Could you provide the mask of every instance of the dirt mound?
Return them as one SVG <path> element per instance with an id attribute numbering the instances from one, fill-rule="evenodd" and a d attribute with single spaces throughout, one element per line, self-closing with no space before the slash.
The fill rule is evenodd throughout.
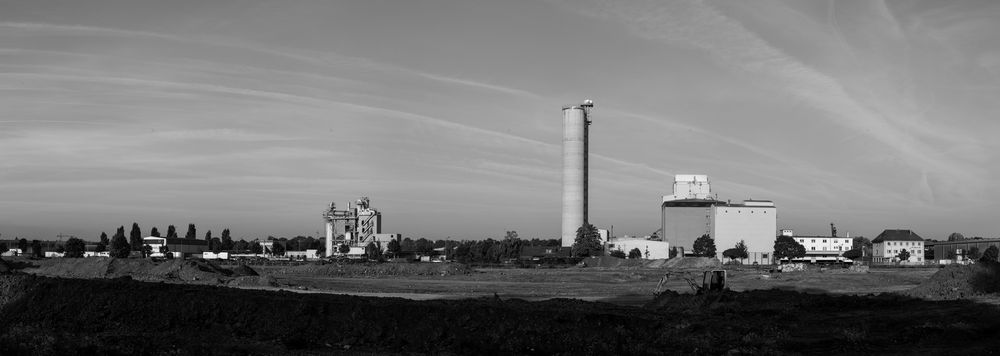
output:
<path id="1" fill-rule="evenodd" d="M 259 273 L 245 264 L 242 264 L 232 269 L 232 277 L 247 276 L 259 276 Z"/>
<path id="2" fill-rule="evenodd" d="M 273 277 L 265 275 L 266 276 L 239 276 L 228 281 L 224 284 L 231 287 L 275 287 L 279 285 Z"/>
<path id="3" fill-rule="evenodd" d="M 645 267 L 650 268 L 692 269 L 700 269 L 721 267 L 721 262 L 715 258 L 705 257 L 676 257 L 678 258 L 664 259 L 660 259 L 649 261 L 645 264 Z"/>
<path id="4" fill-rule="evenodd" d="M 345 277 L 360 277 L 371 278 L 405 276 L 439 276 L 462 275 L 470 274 L 473 270 L 466 265 L 458 263 L 361 263 L 357 264 L 315 264 L 295 266 L 273 270 L 273 274 L 298 273 L 313 274 L 326 276 Z"/>
<path id="5" fill-rule="evenodd" d="M 959 299 L 991 294 L 1000 293 L 1000 264 L 994 263 L 982 263 L 969 265 L 950 265 L 938 271 L 927 280 L 916 287 L 900 294 L 915 297 L 934 300 L 944 300 Z"/>
<path id="6" fill-rule="evenodd" d="M 137 280 L 150 281 L 215 281 L 232 276 L 234 272 L 208 261 L 199 259 L 155 261 L 148 259 L 85 258 L 66 258 L 45 261 L 39 268 L 25 271 L 45 276 L 76 278 L 117 278 L 127 276 Z"/>
<path id="7" fill-rule="evenodd" d="M 35 286 L 35 281 L 37 277 L 29 275 L 19 274 L 21 275 L 6 275 L 0 276 L 0 309 L 9 302 L 20 298 L 31 292 L 31 288 Z"/>

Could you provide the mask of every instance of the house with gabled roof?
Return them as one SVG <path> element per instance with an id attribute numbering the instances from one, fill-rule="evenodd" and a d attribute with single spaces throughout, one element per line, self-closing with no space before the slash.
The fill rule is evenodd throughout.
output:
<path id="1" fill-rule="evenodd" d="M 876 237 L 872 242 L 872 254 L 874 263 L 900 262 L 909 263 L 924 263 L 924 239 L 912 231 L 907 229 L 896 229 L 892 230 L 885 230 Z M 910 256 L 902 262 L 899 258 L 902 251 L 906 250 Z"/>

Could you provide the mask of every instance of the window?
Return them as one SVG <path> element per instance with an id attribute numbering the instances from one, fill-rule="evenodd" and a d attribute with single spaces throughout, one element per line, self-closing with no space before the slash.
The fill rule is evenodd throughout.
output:
<path id="1" fill-rule="evenodd" d="M 811 242 L 814 243 L 815 243 L 815 239 L 812 239 Z"/>
<path id="2" fill-rule="evenodd" d="M 812 249 L 814 252 L 815 248 L 816 247 L 811 247 L 811 251 Z"/>
<path id="3" fill-rule="evenodd" d="M 799 239 L 800 244 L 801 243 L 805 243 L 805 239 Z"/>
<path id="4" fill-rule="evenodd" d="M 822 242 L 825 243 L 828 241 L 825 239 L 823 239 Z"/>

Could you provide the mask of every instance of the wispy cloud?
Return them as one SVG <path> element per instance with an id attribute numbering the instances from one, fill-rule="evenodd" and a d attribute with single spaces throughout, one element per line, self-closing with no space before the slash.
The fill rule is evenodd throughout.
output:
<path id="1" fill-rule="evenodd" d="M 598 2 L 591 8 L 574 5 L 589 15 L 622 22 L 637 36 L 651 40 L 694 46 L 710 53 L 715 61 L 730 69 L 765 76 L 787 95 L 804 105 L 814 108 L 825 115 L 824 119 L 870 137 L 889 147 L 912 168 L 918 171 L 928 171 L 940 174 L 969 168 L 954 161 L 953 157 L 944 156 L 911 132 L 919 132 L 925 134 L 940 132 L 935 128 L 924 122 L 900 118 L 901 112 L 871 106 L 857 99 L 836 79 L 802 62 L 770 44 L 764 39 L 703 1 L 680 1 L 667 4 L 656 1 L 639 0 L 628 2 Z M 979 181 L 974 184 L 981 186 L 983 182 Z"/>
<path id="2" fill-rule="evenodd" d="M 197 38 L 152 32 L 89 26 L 63 25 L 40 23 L 10 22 L 0 22 L 0 27 L 32 31 L 44 31 L 57 33 L 65 36 L 78 35 L 90 35 L 153 39 L 218 47 L 229 47 L 320 66 L 361 68 L 369 70 L 410 75 L 443 83 L 458 85 L 512 95 L 539 99 L 538 95 L 524 90 L 466 79 L 414 70 L 365 58 L 347 56 L 328 51 L 322 52 L 298 50 L 290 48 L 275 49 L 271 47 L 264 47 L 236 39 L 229 38 L 222 40 L 205 37 Z"/>

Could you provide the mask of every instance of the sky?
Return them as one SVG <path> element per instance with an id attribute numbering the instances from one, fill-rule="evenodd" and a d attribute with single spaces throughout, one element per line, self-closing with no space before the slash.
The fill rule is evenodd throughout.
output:
<path id="1" fill-rule="evenodd" d="M 64 0 L 0 1 L 0 238 L 25 237 L 50 240 L 63 233 L 90 240 L 136 221 L 144 231 L 194 223 L 201 233 L 231 228 L 234 238 L 314 235 L 323 230 L 322 210 L 333 201 L 340 207 L 365 195 L 383 215 L 383 231 L 414 237 L 468 239 L 499 237 L 514 229 L 521 237 L 559 238 L 561 208 L 561 107 L 592 98 L 590 222 L 619 234 L 648 235 L 659 228 L 661 196 L 670 194 L 674 174 L 707 174 L 720 200 L 770 199 L 778 206 L 778 227 L 794 229 L 797 234 L 825 234 L 833 221 L 840 232 L 873 237 L 884 229 L 909 228 L 926 238 L 944 238 L 952 231 L 969 236 L 998 237 L 1000 110 L 1000 1 L 569 1 L 490 1 Z"/>

